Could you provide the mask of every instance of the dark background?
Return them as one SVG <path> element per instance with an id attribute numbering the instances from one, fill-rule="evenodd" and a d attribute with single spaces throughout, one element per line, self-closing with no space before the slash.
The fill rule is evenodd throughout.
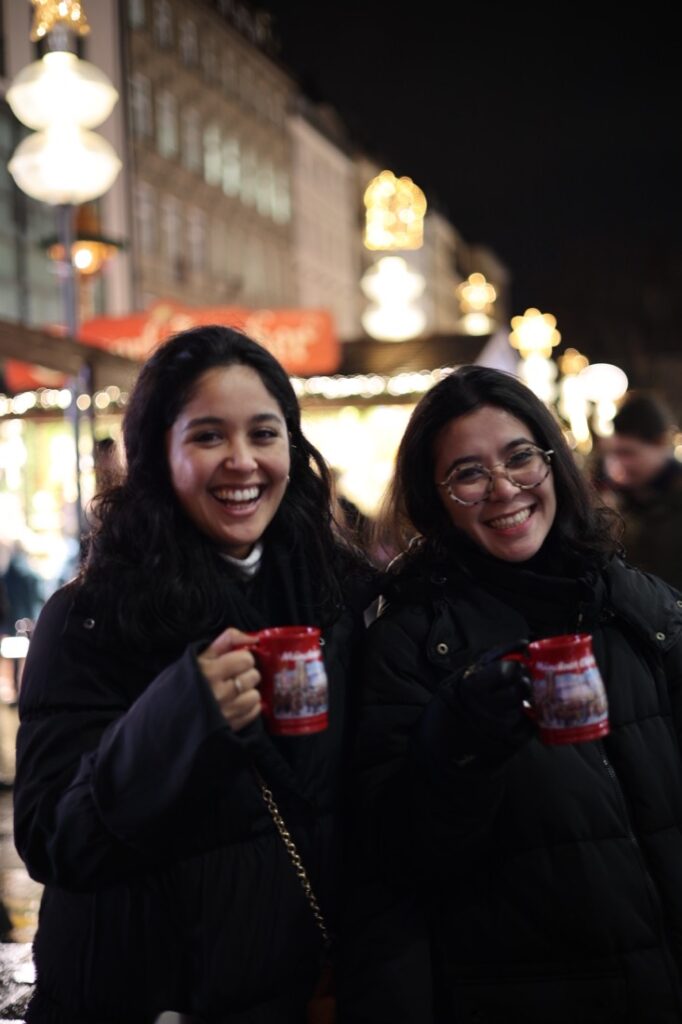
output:
<path id="1" fill-rule="evenodd" d="M 511 271 L 513 314 L 533 305 L 556 316 L 563 346 L 574 345 L 591 358 L 621 364 L 638 386 L 646 386 L 651 354 L 681 352 L 679 323 L 682 316 L 681 78 L 677 36 L 663 7 L 614 8 L 611 18 L 593 8 L 547 8 L 532 14 L 507 6 L 485 3 L 466 8 L 430 0 L 403 8 L 374 3 L 335 5 L 267 0 L 258 5 L 271 12 L 281 45 L 279 56 L 311 98 L 334 105 L 360 147 L 399 174 L 408 174 L 423 188 L 430 203 L 444 212 L 467 242 L 490 246 Z"/>

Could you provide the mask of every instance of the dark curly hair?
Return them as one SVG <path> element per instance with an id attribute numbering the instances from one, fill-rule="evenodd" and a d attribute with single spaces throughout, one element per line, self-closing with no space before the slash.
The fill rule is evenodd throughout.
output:
<path id="1" fill-rule="evenodd" d="M 305 548 L 312 558 L 319 585 L 320 606 L 330 610 L 340 602 L 337 567 L 340 543 L 332 515 L 330 472 L 322 456 L 302 433 L 299 405 L 288 376 L 277 360 L 263 347 L 236 329 L 218 325 L 196 327 L 173 336 L 155 351 L 141 369 L 126 410 L 123 429 L 127 469 L 122 481 L 98 496 L 95 508 L 96 519 L 80 581 L 109 608 L 115 608 L 115 623 L 131 641 L 139 644 L 205 635 L 218 625 L 215 595 L 220 593 L 219 579 L 224 578 L 225 564 L 215 557 L 215 547 L 184 513 L 173 490 L 165 444 L 168 431 L 191 396 L 199 378 L 211 368 L 241 365 L 253 368 L 283 413 L 290 440 L 290 480 L 283 499 L 265 535 L 282 537 L 292 552 Z"/>
<path id="2" fill-rule="evenodd" d="M 442 380 L 423 396 L 413 412 L 398 450 L 395 471 L 384 502 L 377 526 L 377 535 L 390 541 L 397 551 L 405 550 L 416 538 L 433 550 L 453 550 L 459 536 L 441 501 L 434 481 L 435 465 L 434 443 L 441 428 L 450 421 L 484 406 L 495 406 L 508 412 L 527 425 L 539 447 L 553 450 L 552 469 L 557 501 L 557 512 L 552 531 L 566 555 L 579 554 L 599 561 L 620 549 L 617 538 L 621 517 L 601 503 L 580 471 L 557 422 L 546 406 L 519 379 L 508 373 L 474 365 L 461 367 Z"/>

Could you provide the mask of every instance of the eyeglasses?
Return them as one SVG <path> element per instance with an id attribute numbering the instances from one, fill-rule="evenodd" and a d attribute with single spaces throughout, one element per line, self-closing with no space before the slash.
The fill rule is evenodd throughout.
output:
<path id="1" fill-rule="evenodd" d="M 537 487 L 546 479 L 550 472 L 553 450 L 543 450 L 535 445 L 530 444 L 516 450 L 505 460 L 489 469 L 478 462 L 469 462 L 459 463 L 438 486 L 446 489 L 449 496 L 453 501 L 466 506 L 473 506 L 486 500 L 492 492 L 494 479 L 494 470 L 500 469 L 505 479 L 521 490 L 528 490 Z"/>

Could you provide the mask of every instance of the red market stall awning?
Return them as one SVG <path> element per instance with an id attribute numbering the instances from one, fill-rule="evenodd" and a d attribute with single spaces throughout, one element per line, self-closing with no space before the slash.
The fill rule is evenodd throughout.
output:
<path id="1" fill-rule="evenodd" d="M 196 308 L 182 305 L 171 300 L 159 300 L 146 311 L 121 317 L 102 316 L 85 322 L 80 328 L 79 340 L 134 360 L 143 361 L 165 339 L 176 332 L 199 325 L 220 324 L 239 328 L 270 351 L 282 364 L 288 373 L 305 375 L 332 373 L 339 368 L 341 352 L 331 315 L 324 310 L 292 309 L 253 310 L 240 307 L 208 307 Z"/>
<path id="2" fill-rule="evenodd" d="M 248 309 L 238 306 L 185 306 L 171 300 L 160 300 L 145 311 L 121 316 L 98 316 L 85 322 L 79 330 L 78 341 L 83 345 L 129 359 L 139 365 L 164 340 L 179 331 L 205 324 L 221 324 L 243 330 L 277 357 L 289 374 L 303 375 L 336 373 L 341 363 L 341 350 L 331 314 L 323 309 Z M 41 365 L 32 365 L 29 360 L 20 362 L 10 356 L 5 363 L 4 377 L 7 388 L 14 393 L 39 387 L 61 387 L 74 369 L 66 361 L 62 371 L 57 370 L 52 359 L 49 371 Z M 60 328 L 52 328 L 49 332 L 67 342 Z"/>

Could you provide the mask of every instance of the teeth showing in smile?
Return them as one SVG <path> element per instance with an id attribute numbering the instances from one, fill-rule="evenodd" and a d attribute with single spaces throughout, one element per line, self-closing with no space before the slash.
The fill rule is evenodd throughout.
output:
<path id="1" fill-rule="evenodd" d="M 495 529 L 507 529 L 519 525 L 527 520 L 531 513 L 531 508 L 527 507 L 511 515 L 499 517 L 488 521 L 488 525 Z"/>
<path id="2" fill-rule="evenodd" d="M 228 488 L 216 489 L 213 493 L 216 498 L 222 502 L 239 503 L 246 503 L 254 501 L 259 497 L 260 489 L 257 485 L 246 488 Z"/>

